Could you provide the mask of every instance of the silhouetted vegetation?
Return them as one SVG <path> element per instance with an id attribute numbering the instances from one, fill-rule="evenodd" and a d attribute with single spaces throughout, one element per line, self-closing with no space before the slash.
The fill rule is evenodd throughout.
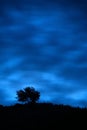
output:
<path id="1" fill-rule="evenodd" d="M 32 130 L 39 129 L 37 130 L 47 129 L 51 129 L 55 130 L 62 129 L 76 129 L 76 127 L 80 128 L 85 129 L 87 128 L 87 109 L 85 108 L 76 108 L 69 106 L 60 105 L 56 105 L 51 103 L 38 103 L 34 104 L 16 104 L 12 106 L 8 106 L 2 107 L 1 105 L 0 110 L 0 127 L 2 130 L 6 129 L 13 130 Z"/>
<path id="2" fill-rule="evenodd" d="M 12 130 L 33 130 L 37 129 L 40 130 L 45 129 L 43 130 L 50 129 L 54 130 L 65 129 L 76 129 L 76 127 L 78 127 L 77 130 L 80 126 L 81 129 L 87 129 L 87 108 L 72 107 L 70 106 L 60 105 L 49 103 L 36 103 L 36 100 L 37 102 L 40 96 L 40 93 L 33 88 L 31 87 L 27 87 L 22 90 L 17 91 L 17 97 L 18 101 L 26 103 L 24 104 L 20 104 L 18 103 L 12 106 L 4 106 L 0 105 L 0 129 L 3 130 L 7 130 L 5 129 Z"/>
<path id="3" fill-rule="evenodd" d="M 23 102 L 24 102 L 27 103 L 25 102 L 29 103 L 33 103 L 33 104 L 37 102 L 35 101 L 38 101 L 40 96 L 40 92 L 36 91 L 33 87 L 27 87 L 22 90 L 17 91 L 17 97 L 18 101 Z"/>

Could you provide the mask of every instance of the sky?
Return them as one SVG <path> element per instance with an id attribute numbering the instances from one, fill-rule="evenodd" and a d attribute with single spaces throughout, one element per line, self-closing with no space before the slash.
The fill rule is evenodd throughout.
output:
<path id="1" fill-rule="evenodd" d="M 17 91 L 24 88 L 28 86 L 33 86 L 36 90 L 40 92 L 41 96 L 40 97 L 40 102 L 50 102 L 58 104 L 70 105 L 72 106 L 87 107 L 87 0 L 1 0 L 0 3 L 0 104 L 7 105 L 17 102 L 16 95 Z"/>

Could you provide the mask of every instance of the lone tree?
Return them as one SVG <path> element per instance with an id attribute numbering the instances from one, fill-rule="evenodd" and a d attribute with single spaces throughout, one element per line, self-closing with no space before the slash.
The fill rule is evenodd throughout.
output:
<path id="1" fill-rule="evenodd" d="M 36 103 L 36 101 L 38 101 L 40 96 L 40 92 L 36 91 L 35 88 L 31 87 L 27 87 L 22 90 L 17 91 L 17 97 L 18 101 L 23 102 L 32 103 Z"/>

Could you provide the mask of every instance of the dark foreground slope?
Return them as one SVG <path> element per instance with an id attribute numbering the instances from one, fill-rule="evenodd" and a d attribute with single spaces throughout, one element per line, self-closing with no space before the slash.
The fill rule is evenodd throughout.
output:
<path id="1" fill-rule="evenodd" d="M 47 129 L 51 129 L 55 130 L 62 129 L 76 129 L 76 127 L 78 128 L 87 129 L 87 109 L 75 108 L 73 108 L 69 106 L 59 105 L 55 105 L 48 103 L 39 103 L 41 104 L 31 105 L 33 104 L 27 105 L 21 105 L 17 104 L 13 106 L 7 107 L 0 107 L 0 130 L 2 129 L 2 130 L 6 129 L 11 130 L 32 130 L 39 129 L 37 130 Z"/>

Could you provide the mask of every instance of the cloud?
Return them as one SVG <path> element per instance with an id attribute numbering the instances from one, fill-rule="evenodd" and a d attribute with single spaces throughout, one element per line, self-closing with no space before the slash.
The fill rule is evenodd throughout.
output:
<path id="1" fill-rule="evenodd" d="M 87 40 L 86 36 L 87 34 L 87 30 L 86 26 L 87 20 L 86 13 L 87 15 L 87 8 L 86 10 L 87 0 L 80 1 L 76 0 L 71 1 L 67 0 L 60 0 L 58 1 L 54 0 L 39 1 L 41 0 L 35 1 L 36 0 L 30 1 L 26 1 L 28 0 L 22 1 L 16 1 L 4 0 L 0 5 L 0 44 L 0 80 L 2 88 L 1 95 L 4 97 L 1 97 L 2 102 L 4 102 L 5 98 L 10 92 L 10 99 L 14 101 L 15 94 L 17 89 L 21 89 L 24 86 L 30 84 L 35 86 L 41 93 L 41 100 L 49 100 L 53 102 L 61 103 L 76 104 L 76 103 L 81 105 L 81 100 L 83 103 L 83 98 L 75 100 L 80 95 L 77 93 L 86 90 L 87 81 L 87 57 L 86 59 L 87 51 Z M 87 100 L 84 98 L 84 103 Z M 7 91 L 7 94 L 4 93 Z"/>

